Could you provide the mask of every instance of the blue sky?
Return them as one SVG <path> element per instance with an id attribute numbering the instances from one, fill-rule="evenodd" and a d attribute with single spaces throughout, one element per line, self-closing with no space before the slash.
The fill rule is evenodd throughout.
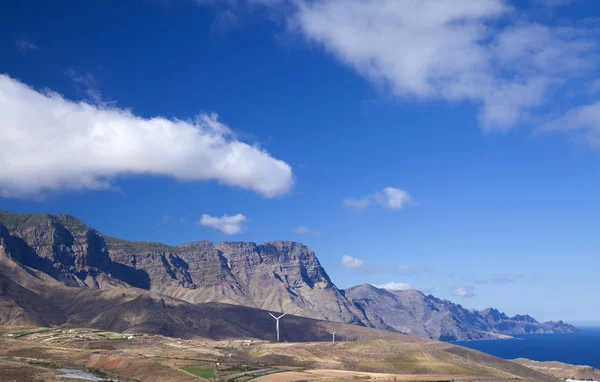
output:
<path id="1" fill-rule="evenodd" d="M 0 161 L 0 209 L 31 213 L 71 213 L 108 236 L 177 244 L 196 240 L 243 241 L 297 240 L 311 246 L 339 288 L 365 283 L 411 286 L 478 310 L 493 305 L 509 314 L 528 313 L 542 320 L 600 321 L 598 250 L 600 115 L 598 68 L 600 7 L 591 1 L 507 1 L 417 2 L 328 0 L 134 1 L 81 2 L 77 1 L 45 2 L 29 1 L 0 5 L 0 124 L 2 131 Z"/>

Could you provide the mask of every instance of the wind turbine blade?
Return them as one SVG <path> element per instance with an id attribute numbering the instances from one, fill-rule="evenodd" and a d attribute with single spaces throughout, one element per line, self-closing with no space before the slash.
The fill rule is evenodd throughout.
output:
<path id="1" fill-rule="evenodd" d="M 285 316 L 287 314 L 285 313 L 280 316 L 275 319 L 279 319 Z"/>
<path id="2" fill-rule="evenodd" d="M 279 318 L 276 317 L 271 313 L 268 314 L 273 318 L 277 320 Z"/>

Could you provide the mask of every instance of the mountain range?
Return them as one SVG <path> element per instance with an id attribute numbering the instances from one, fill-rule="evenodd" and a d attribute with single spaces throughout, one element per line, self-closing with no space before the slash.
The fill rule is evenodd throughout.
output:
<path id="1" fill-rule="evenodd" d="M 141 327 L 162 333 L 198 335 L 211 332 L 212 337 L 232 331 L 252 336 L 242 321 L 225 325 L 215 312 L 245 308 L 243 315 L 261 315 L 264 310 L 289 313 L 302 322 L 302 317 L 447 341 L 495 338 L 516 334 L 559 333 L 577 332 L 576 328 L 561 321 L 540 323 L 528 315 L 510 317 L 492 308 L 481 311 L 468 310 L 457 304 L 414 290 L 398 291 L 381 289 L 366 284 L 343 290 L 338 289 L 329 277 L 312 250 L 299 242 L 275 241 L 258 245 L 251 242 L 229 242 L 215 243 L 201 241 L 174 246 L 150 242 L 134 242 L 108 237 L 71 216 L 46 214 L 28 215 L 0 211 L 0 291 L 0 323 L 48 325 L 71 323 L 108 326 L 116 325 L 125 329 Z"/>

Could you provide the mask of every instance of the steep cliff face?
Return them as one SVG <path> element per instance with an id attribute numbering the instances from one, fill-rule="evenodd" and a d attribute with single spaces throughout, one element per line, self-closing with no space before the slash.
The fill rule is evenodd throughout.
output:
<path id="1" fill-rule="evenodd" d="M 106 237 L 68 215 L 27 215 L 0 213 L 0 221 L 6 224 L 5 236 L 10 243 L 10 252 L 15 260 L 46 273 L 66 285 L 95 288 L 125 287 L 132 286 L 153 291 L 194 303 L 223 302 L 297 314 L 308 317 L 368 326 L 368 321 L 359 309 L 339 291 L 320 264 L 313 251 L 300 243 L 279 241 L 262 244 L 235 242 L 213 244 L 204 240 L 173 247 L 158 243 L 132 242 Z"/>
<path id="2" fill-rule="evenodd" d="M 459 305 L 446 300 L 442 300 L 415 290 L 396 291 L 380 289 L 373 286 L 365 284 L 346 290 L 346 295 L 361 307 L 373 325 L 377 328 L 383 329 L 388 326 L 403 333 L 449 341 L 496 338 L 502 335 L 543 333 L 570 333 L 578 331 L 573 326 L 562 323 L 539 323 L 531 317 L 526 315 L 518 315 L 511 318 L 495 309 L 489 308 L 483 311 L 470 311 Z"/>
<path id="3" fill-rule="evenodd" d="M 239 287 L 247 298 L 260 308 L 294 313 L 309 317 L 345 322 L 363 325 L 367 323 L 363 314 L 337 288 L 332 282 L 312 250 L 300 243 L 280 241 L 257 245 L 253 243 L 220 243 L 215 246 L 227 260 L 227 264 Z"/>
<path id="4" fill-rule="evenodd" d="M 109 243 L 109 250 L 112 261 L 146 272 L 150 280 L 148 289 L 196 303 L 217 301 L 297 314 L 307 317 L 365 325 L 365 317 L 334 285 L 312 251 L 302 244 L 293 242 L 271 242 L 260 245 L 242 242 L 228 242 L 213 244 L 205 241 L 190 243 L 175 247 L 163 248 L 148 243 L 145 248 L 130 248 L 111 239 Z"/>

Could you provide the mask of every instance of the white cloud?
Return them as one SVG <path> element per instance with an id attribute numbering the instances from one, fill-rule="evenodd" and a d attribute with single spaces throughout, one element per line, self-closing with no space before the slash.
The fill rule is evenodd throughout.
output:
<path id="1" fill-rule="evenodd" d="M 389 282 L 389 283 L 377 285 L 375 284 L 371 284 L 374 286 L 381 289 L 396 290 L 406 290 L 413 289 L 413 288 L 410 284 L 401 282 Z"/>
<path id="2" fill-rule="evenodd" d="M 460 286 L 455 288 L 451 293 L 455 296 L 466 298 L 470 298 L 476 296 L 474 292 L 474 288 L 471 286 Z"/>
<path id="3" fill-rule="evenodd" d="M 294 181 L 291 167 L 262 149 L 237 140 L 226 126 L 219 121 L 216 114 L 201 114 L 193 121 L 170 120 L 162 117 L 144 118 L 134 115 L 131 111 L 104 105 L 94 105 L 84 102 L 72 102 L 53 92 L 39 92 L 20 82 L 5 75 L 0 75 L 0 178 L 0 197 L 33 197 L 51 191 L 111 188 L 114 177 L 137 175 L 163 175 L 186 181 L 215 180 L 224 184 L 252 190 L 270 198 L 290 191 Z"/>
<path id="4" fill-rule="evenodd" d="M 221 217 L 215 217 L 205 214 L 203 214 L 198 224 L 218 230 L 228 235 L 236 234 L 242 232 L 247 228 L 243 224 L 247 219 L 247 217 L 241 214 L 230 216 L 225 214 Z"/>
<path id="5" fill-rule="evenodd" d="M 364 209 L 370 205 L 372 201 L 373 201 L 385 208 L 391 210 L 398 210 L 402 208 L 413 200 L 411 196 L 405 191 L 399 188 L 389 187 L 385 187 L 382 191 L 378 191 L 373 194 L 367 195 L 358 199 L 344 199 L 343 203 L 345 207 L 358 210 Z"/>
<path id="6" fill-rule="evenodd" d="M 363 260 L 353 257 L 349 255 L 344 255 L 342 258 L 340 265 L 343 268 L 350 268 L 357 269 L 363 267 L 365 262 Z"/>
<path id="7" fill-rule="evenodd" d="M 371 197 L 370 196 L 358 199 L 352 199 L 350 198 L 342 200 L 345 207 L 353 209 L 360 210 L 364 209 L 370 205 L 371 201 Z"/>
<path id="8" fill-rule="evenodd" d="M 531 114 L 557 96 L 561 96 L 571 80 L 579 78 L 597 66 L 598 45 L 591 36 L 592 30 L 584 27 L 549 27 L 533 22 L 515 22 L 510 17 L 521 12 L 503 0 L 458 0 L 450 1 L 428 0 L 327 0 L 307 1 L 299 0 L 295 14 L 287 16 L 292 26 L 309 40 L 321 46 L 341 61 L 375 83 L 389 89 L 398 96 L 422 99 L 442 99 L 450 101 L 470 101 L 481 107 L 479 117 L 485 130 L 507 130 L 529 119 Z"/>
<path id="9" fill-rule="evenodd" d="M 412 200 L 411 196 L 405 191 L 401 189 L 397 188 L 389 187 L 385 187 L 382 192 L 377 192 L 374 197 L 377 202 L 378 203 L 387 209 L 400 209 Z"/>

